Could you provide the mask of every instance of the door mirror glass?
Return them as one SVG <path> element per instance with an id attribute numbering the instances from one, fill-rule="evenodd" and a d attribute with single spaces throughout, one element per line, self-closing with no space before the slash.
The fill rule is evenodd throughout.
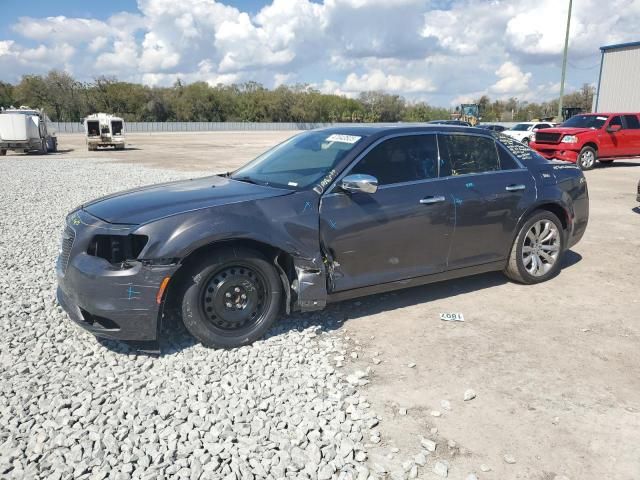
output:
<path id="1" fill-rule="evenodd" d="M 340 184 L 342 189 L 348 192 L 361 192 L 371 194 L 375 193 L 378 188 L 378 180 L 374 176 L 363 174 L 352 174 L 343 178 Z"/>

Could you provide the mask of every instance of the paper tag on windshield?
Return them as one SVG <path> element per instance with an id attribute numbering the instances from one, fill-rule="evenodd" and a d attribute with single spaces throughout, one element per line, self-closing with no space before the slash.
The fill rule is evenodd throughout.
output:
<path id="1" fill-rule="evenodd" d="M 353 144 L 360 140 L 362 137 L 358 136 L 338 134 L 333 134 L 326 138 L 326 141 L 333 142 L 339 142 L 344 143 Z"/>

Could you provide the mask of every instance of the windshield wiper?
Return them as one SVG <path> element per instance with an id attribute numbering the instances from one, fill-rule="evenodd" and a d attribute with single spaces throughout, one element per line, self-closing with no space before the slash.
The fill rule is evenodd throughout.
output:
<path id="1" fill-rule="evenodd" d="M 232 177 L 232 179 L 239 181 L 256 185 L 263 185 L 247 176 L 243 176 L 245 177 Z"/>

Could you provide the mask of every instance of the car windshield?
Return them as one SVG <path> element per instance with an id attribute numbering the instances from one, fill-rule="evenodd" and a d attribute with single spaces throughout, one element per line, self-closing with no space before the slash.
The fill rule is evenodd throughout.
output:
<path id="1" fill-rule="evenodd" d="M 562 127 L 583 128 L 587 128 L 598 129 L 602 127 L 605 123 L 608 117 L 607 116 L 591 115 L 577 115 L 572 117 L 565 122 L 561 125 Z"/>
<path id="2" fill-rule="evenodd" d="M 510 130 L 517 131 L 527 131 L 532 126 L 531 124 L 521 123 L 516 125 Z"/>
<path id="3" fill-rule="evenodd" d="M 335 167 L 355 146 L 364 137 L 358 135 L 331 133 L 324 131 L 312 131 L 303 133 L 293 137 L 261 155 L 251 162 L 233 173 L 231 178 L 252 183 L 296 190 L 306 188 L 316 183 L 330 175 Z"/>

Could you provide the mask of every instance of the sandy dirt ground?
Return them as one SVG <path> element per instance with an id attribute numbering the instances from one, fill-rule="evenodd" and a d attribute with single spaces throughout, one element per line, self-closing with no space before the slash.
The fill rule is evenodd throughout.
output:
<path id="1" fill-rule="evenodd" d="M 547 283 L 527 287 L 509 282 L 499 272 L 330 305 L 328 312 L 347 319 L 336 334 L 344 336 L 358 359 L 349 358 L 344 370 L 371 367 L 370 383 L 365 387 L 371 406 L 383 414 L 382 442 L 372 456 L 389 454 L 394 447 L 404 459 L 419 452 L 422 435 L 438 441 L 437 456 L 450 460 L 449 478 L 464 479 L 473 471 L 480 479 L 593 480 L 630 480 L 640 478 L 640 253 L 640 209 L 634 195 L 640 171 L 640 162 L 619 162 L 586 173 L 591 199 L 590 223 L 585 238 L 566 255 L 561 274 Z M 91 152 L 91 157 L 103 154 L 106 161 L 143 163 L 162 168 L 229 171 L 295 132 L 216 133 L 129 135 L 127 151 Z M 60 158 L 89 156 L 82 135 L 60 136 Z M 438 319 L 441 312 L 462 312 L 465 322 L 445 322 Z M 471 388 L 478 394 L 473 400 L 463 401 L 464 390 Z M 422 478 L 440 478 L 430 472 L 420 473 Z M 512 456 L 516 463 L 506 463 L 505 455 Z M 480 470 L 483 463 L 490 471 Z"/>

